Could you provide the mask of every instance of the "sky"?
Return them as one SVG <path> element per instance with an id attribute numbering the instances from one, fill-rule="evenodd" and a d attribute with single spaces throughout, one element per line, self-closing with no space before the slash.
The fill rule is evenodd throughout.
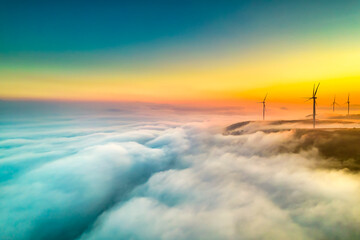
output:
<path id="1" fill-rule="evenodd" d="M 335 94 L 342 105 L 350 91 L 354 103 L 360 100 L 360 67 L 360 48 L 358 44 L 360 37 L 360 1 L 175 1 L 168 1 L 48 1 L 3 1 L 0 10 L 0 99 L 7 100 L 144 102 L 212 106 L 246 105 L 250 108 L 268 92 L 270 102 L 279 107 L 306 106 L 301 97 L 310 96 L 314 82 L 321 82 L 319 93 L 319 106 L 329 106 Z"/>

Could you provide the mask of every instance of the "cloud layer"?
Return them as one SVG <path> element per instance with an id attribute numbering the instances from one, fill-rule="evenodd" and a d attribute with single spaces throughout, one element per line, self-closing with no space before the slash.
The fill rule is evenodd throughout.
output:
<path id="1" fill-rule="evenodd" d="M 75 117 L 35 127 L 34 123 L 26 125 L 21 124 L 22 132 L 15 131 L 19 126 L 7 130 L 1 138 L 0 187 L 0 239 L 224 239 L 360 239 L 360 175 L 357 170 L 334 164 L 339 157 L 335 154 L 324 155 L 322 148 L 330 143 L 326 134 L 319 140 L 314 136 L 293 131 L 251 131 L 235 136 L 212 131 L 201 123 L 179 123 L 159 120 L 139 121 L 100 120 L 86 124 L 76 124 Z M 352 156 L 346 156 L 341 161 L 351 161 Z"/>

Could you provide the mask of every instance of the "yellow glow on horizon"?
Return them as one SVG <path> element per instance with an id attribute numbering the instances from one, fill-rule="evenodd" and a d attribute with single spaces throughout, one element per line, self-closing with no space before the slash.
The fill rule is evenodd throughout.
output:
<path id="1" fill-rule="evenodd" d="M 272 101 L 297 103 L 299 96 L 308 96 L 311 92 L 312 84 L 317 81 L 322 81 L 320 94 L 327 97 L 333 96 L 334 94 L 343 95 L 349 92 L 360 92 L 360 70 L 359 66 L 360 58 L 360 47 L 350 46 L 346 49 L 330 48 L 306 49 L 276 54 L 257 53 L 253 56 L 239 56 L 239 59 L 225 62 L 205 61 L 198 65 L 165 67 L 161 69 L 157 68 L 151 70 L 128 73 L 123 73 L 115 71 L 98 73 L 93 72 L 77 74 L 69 73 L 43 73 L 4 71 L 0 72 L 0 98 L 6 98 L 17 99 L 21 98 L 63 100 L 124 101 L 180 102 L 204 101 L 215 102 L 230 102 L 257 99 L 270 90 Z M 352 96 L 360 101 L 360 96 Z"/>

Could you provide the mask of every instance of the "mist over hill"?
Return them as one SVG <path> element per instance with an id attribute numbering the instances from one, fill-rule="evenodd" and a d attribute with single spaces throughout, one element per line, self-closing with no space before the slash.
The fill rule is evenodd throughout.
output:
<path id="1" fill-rule="evenodd" d="M 253 134 L 257 132 L 269 133 L 267 134 L 285 132 L 292 136 L 286 143 L 278 145 L 274 144 L 275 150 L 279 153 L 289 152 L 298 153 L 315 149 L 327 161 L 319 161 L 317 165 L 324 167 L 342 169 L 347 169 L 353 171 L 360 171 L 360 149 L 358 144 L 360 141 L 360 124 L 356 121 L 348 120 L 321 120 L 317 121 L 317 129 L 312 129 L 312 120 L 292 120 L 282 121 L 254 122 L 249 121 L 236 123 L 225 128 L 224 135 L 244 135 Z"/>

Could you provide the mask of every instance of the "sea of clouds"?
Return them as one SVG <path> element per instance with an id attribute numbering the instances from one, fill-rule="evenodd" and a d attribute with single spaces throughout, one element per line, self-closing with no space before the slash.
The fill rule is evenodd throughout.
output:
<path id="1" fill-rule="evenodd" d="M 226 135 L 200 117 L 168 118 L 130 114 L 107 108 L 109 115 L 71 113 L 32 115 L 28 113 L 4 116 L 1 120 L 0 143 L 0 239 L 77 239 L 81 240 L 114 239 L 334 239 L 360 239 L 360 173 L 342 168 L 326 167 L 327 158 L 320 154 L 316 146 L 295 152 L 297 138 L 294 131 L 269 132 L 257 131 L 236 136 Z"/>

